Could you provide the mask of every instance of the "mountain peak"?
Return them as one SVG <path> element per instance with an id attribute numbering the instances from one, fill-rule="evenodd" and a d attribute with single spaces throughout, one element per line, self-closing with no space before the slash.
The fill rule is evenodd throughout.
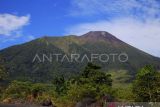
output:
<path id="1" fill-rule="evenodd" d="M 85 34 L 93 34 L 91 35 L 95 34 L 99 35 L 104 36 L 107 34 L 109 34 L 108 32 L 104 31 L 91 31 Z M 110 35 L 111 35 L 112 34 L 110 34 Z"/>
<path id="2" fill-rule="evenodd" d="M 81 36 L 83 38 L 91 40 L 103 40 L 116 41 L 120 41 L 120 40 L 111 34 L 105 31 L 91 31 Z"/>

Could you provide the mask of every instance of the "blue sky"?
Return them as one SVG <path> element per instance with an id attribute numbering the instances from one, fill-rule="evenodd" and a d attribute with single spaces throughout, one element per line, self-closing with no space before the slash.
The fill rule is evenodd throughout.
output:
<path id="1" fill-rule="evenodd" d="M 113 34 L 122 40 L 144 51 L 156 56 L 160 56 L 160 11 L 160 0 L 0 0 L 0 49 L 1 49 L 17 44 L 32 40 L 41 37 L 45 35 L 52 36 L 59 36 L 73 34 L 80 35 L 89 31 L 94 30 L 100 30 L 107 31 Z"/>

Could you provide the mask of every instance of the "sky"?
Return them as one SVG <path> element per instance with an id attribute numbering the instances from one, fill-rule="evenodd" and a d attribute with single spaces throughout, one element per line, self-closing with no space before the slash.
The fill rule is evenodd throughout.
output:
<path id="1" fill-rule="evenodd" d="M 10 46 L 26 42 L 38 38 L 45 36 L 56 36 L 71 35 L 69 34 L 76 35 L 81 35 L 90 31 L 106 31 L 114 35 L 118 38 L 131 45 L 155 56 L 160 57 L 160 0 L 0 0 L 0 50 Z"/>

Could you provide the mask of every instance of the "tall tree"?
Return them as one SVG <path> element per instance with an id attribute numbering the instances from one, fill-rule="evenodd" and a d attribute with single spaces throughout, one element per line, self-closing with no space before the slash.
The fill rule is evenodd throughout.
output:
<path id="1" fill-rule="evenodd" d="M 82 73 L 82 78 L 90 79 L 88 80 L 91 81 L 93 83 L 102 85 L 103 84 L 110 86 L 112 85 L 112 81 L 111 76 L 110 74 L 107 74 L 101 71 L 100 72 L 101 67 L 91 63 L 88 63 L 88 64 L 85 69 Z"/>
<path id="2" fill-rule="evenodd" d="M 62 95 L 66 93 L 67 89 L 67 82 L 64 77 L 63 75 L 59 76 L 60 77 L 57 76 L 53 81 L 53 83 L 56 87 L 56 92 L 60 95 Z"/>
<path id="3" fill-rule="evenodd" d="M 133 88 L 133 93 L 135 94 L 136 100 L 136 101 L 147 102 L 159 102 L 160 100 L 160 73 L 155 70 L 153 66 L 149 65 L 147 66 L 146 66 L 139 71 L 136 77 L 136 80 L 134 81 Z"/>
<path id="4" fill-rule="evenodd" d="M 82 74 L 76 78 L 71 79 L 70 84 L 71 82 L 71 84 L 67 93 L 68 98 L 70 98 L 75 101 L 82 100 L 84 98 L 100 99 L 106 95 L 112 96 L 114 92 L 113 93 L 112 86 L 111 88 L 112 82 L 111 75 L 107 74 L 106 73 L 101 71 L 99 66 L 92 63 L 88 63 L 84 70 L 80 73 Z"/>

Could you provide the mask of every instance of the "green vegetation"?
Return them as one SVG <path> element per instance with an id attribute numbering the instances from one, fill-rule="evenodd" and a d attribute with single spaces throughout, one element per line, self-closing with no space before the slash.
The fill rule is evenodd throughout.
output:
<path id="1" fill-rule="evenodd" d="M 113 95 L 114 93 L 111 86 L 112 86 L 112 82 L 111 75 L 105 73 L 100 71 L 100 67 L 91 63 L 89 63 L 86 67 L 84 71 L 78 76 L 65 80 L 64 76 L 60 76 L 54 79 L 52 84 L 37 83 L 18 81 L 12 81 L 9 85 L 4 91 L 2 97 L 2 99 L 8 103 L 9 103 L 10 99 L 12 102 L 17 101 L 21 103 L 27 103 L 25 102 L 33 103 L 37 103 L 37 104 L 48 98 L 53 100 L 55 104 L 63 107 L 66 103 L 70 105 L 74 104 L 79 101 L 80 101 L 84 98 L 92 98 L 96 100 L 99 100 L 102 96 L 106 94 Z M 8 100 L 6 99 L 9 99 L 9 102 Z"/>
<path id="2" fill-rule="evenodd" d="M 7 79 L 8 75 L 8 74 L 5 69 L 1 64 L 0 66 L 0 81 L 5 80 Z"/>
<path id="3" fill-rule="evenodd" d="M 54 90 L 55 90 L 53 85 L 49 84 L 35 83 L 28 82 L 16 81 L 12 81 L 8 87 L 4 90 L 2 98 L 2 100 L 3 98 L 5 102 L 7 98 L 8 99 L 12 100 L 10 101 L 12 102 L 6 102 L 8 103 L 12 103 L 16 102 L 23 103 L 29 102 L 27 103 L 37 103 L 37 104 L 41 102 L 46 98 L 47 98 L 51 97 L 55 95 Z"/>
<path id="4" fill-rule="evenodd" d="M 106 72 L 114 70 L 117 71 L 122 70 L 120 69 L 129 71 L 129 74 L 135 75 L 140 68 L 147 64 L 152 64 L 158 68 L 160 68 L 160 59 L 145 53 L 145 52 L 139 50 L 123 42 L 111 35 L 106 32 L 106 36 L 102 35 L 102 32 L 90 32 L 82 36 L 76 36 L 54 37 L 45 37 L 34 40 L 23 44 L 14 46 L 1 50 L 0 51 L 0 56 L 3 60 L 4 61 L 0 60 L 0 64 L 2 63 L 8 71 L 10 80 L 29 81 L 35 82 L 50 83 L 57 77 L 55 76 L 59 76 L 63 75 L 65 78 L 69 78 L 78 74 L 83 70 L 88 62 L 89 61 L 85 61 L 81 63 L 75 61 L 71 62 L 64 61 L 63 63 L 60 61 L 56 61 L 56 59 L 54 56 L 52 62 L 47 61 L 40 63 L 36 60 L 34 63 L 32 62 L 36 54 L 40 55 L 40 59 L 42 59 L 42 54 L 44 54 L 50 57 L 50 54 L 64 54 L 70 56 L 70 54 L 79 54 L 83 57 L 85 53 L 87 56 L 91 56 L 91 54 L 115 54 L 120 54 L 124 52 L 127 53 L 127 54 L 129 58 L 127 62 L 122 63 L 118 61 L 117 57 L 115 57 L 115 61 L 113 62 L 112 58 L 113 59 L 112 55 L 111 56 L 109 61 L 107 62 L 103 62 L 96 59 L 92 62 L 101 66 L 103 71 L 107 71 Z M 107 59 L 105 57 L 101 59 Z"/>
<path id="5" fill-rule="evenodd" d="M 131 77 L 127 72 L 122 70 L 116 73 L 114 71 L 106 73 L 101 71 L 101 67 L 93 64 L 92 63 L 88 63 L 88 64 L 85 68 L 79 75 L 71 77 L 72 78 L 66 79 L 63 75 L 59 76 L 58 76 L 54 79 L 53 79 L 52 83 L 47 84 L 45 83 L 35 83 L 27 81 L 16 81 L 18 80 L 11 81 L 9 85 L 3 91 L 3 93 L 1 90 L 1 101 L 5 103 L 19 103 L 40 104 L 47 99 L 51 99 L 51 100 L 56 106 L 61 107 L 73 107 L 77 102 L 81 101 L 85 98 L 89 98 L 93 99 L 97 102 L 99 102 L 103 105 L 106 101 L 122 101 L 130 102 L 134 101 L 141 102 L 151 102 L 149 101 L 155 102 L 159 102 L 160 100 L 160 92 L 159 94 L 160 86 L 160 73 L 155 70 L 152 66 L 146 66 L 143 68 L 138 72 L 134 81 L 130 81 Z M 108 99 L 104 100 L 103 97 L 106 96 L 110 96 L 111 98 L 110 100 Z"/>
<path id="6" fill-rule="evenodd" d="M 160 100 L 160 73 L 155 70 L 152 66 L 145 66 L 145 67 L 141 69 L 138 73 L 136 77 L 136 79 L 133 86 L 133 91 L 135 95 L 136 99 L 136 101 L 147 102 L 159 102 Z"/>
<path id="7" fill-rule="evenodd" d="M 103 95 L 107 94 L 111 94 L 111 95 L 113 94 L 111 86 L 112 86 L 112 81 L 111 76 L 99 71 L 100 67 L 92 64 L 90 62 L 85 69 L 78 78 L 70 80 L 71 84 L 69 87 L 68 95 L 72 100 L 73 101 L 81 100 L 86 97 L 90 97 L 94 99 L 98 99 L 97 100 L 103 96 Z"/>
<path id="8" fill-rule="evenodd" d="M 5 80 L 9 79 L 8 78 L 8 74 L 4 67 L 1 65 L 0 66 L 0 97 L 1 99 L 4 88 L 4 84 Z"/>
<path id="9" fill-rule="evenodd" d="M 111 71 L 107 73 L 111 74 L 113 80 L 112 84 L 113 84 L 112 88 L 114 89 L 116 98 L 118 101 L 130 102 L 134 101 L 134 96 L 132 92 L 132 86 L 133 76 L 132 76 L 128 73 L 129 72 L 124 70 L 121 70 L 117 71 Z"/>

